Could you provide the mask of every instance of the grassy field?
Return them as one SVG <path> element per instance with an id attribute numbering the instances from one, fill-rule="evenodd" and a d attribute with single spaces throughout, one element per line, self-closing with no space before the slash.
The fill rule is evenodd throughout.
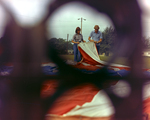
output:
<path id="1" fill-rule="evenodd" d="M 143 57 L 143 68 L 150 68 L 150 57 Z M 118 58 L 113 62 L 117 64 L 128 65 L 127 59 L 125 58 Z M 62 58 L 68 60 L 74 60 L 74 55 L 61 55 Z M 101 56 L 100 54 L 100 60 L 105 61 L 107 62 L 110 58 L 111 57 L 105 56 Z"/>

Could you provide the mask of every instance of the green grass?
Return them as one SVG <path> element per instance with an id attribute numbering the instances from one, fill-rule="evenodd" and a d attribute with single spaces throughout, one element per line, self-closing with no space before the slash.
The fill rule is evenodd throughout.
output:
<path id="1" fill-rule="evenodd" d="M 74 55 L 60 55 L 60 57 L 66 60 L 74 60 Z"/>
<path id="2" fill-rule="evenodd" d="M 143 57 L 143 65 L 144 67 L 142 68 L 150 68 L 150 57 Z"/>
<path id="3" fill-rule="evenodd" d="M 122 57 L 123 58 L 119 57 L 121 58 L 117 58 L 114 62 L 114 63 L 124 65 L 128 65 L 127 59 Z M 106 56 L 100 56 L 100 60 L 105 61 L 105 62 L 109 61 L 110 57 Z"/>
<path id="4" fill-rule="evenodd" d="M 122 57 L 123 58 L 119 57 L 121 58 L 118 58 L 113 62 L 117 64 L 127 65 L 128 67 L 128 64 L 127 59 Z M 143 68 L 150 68 L 150 57 L 143 57 Z M 74 55 L 60 55 L 63 59 L 68 60 L 74 60 Z M 111 57 L 105 56 L 101 56 L 100 54 L 100 60 L 105 61 L 107 62 L 110 58 Z"/>

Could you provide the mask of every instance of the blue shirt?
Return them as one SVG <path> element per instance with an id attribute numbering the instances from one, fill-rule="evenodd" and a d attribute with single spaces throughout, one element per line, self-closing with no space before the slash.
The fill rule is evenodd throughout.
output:
<path id="1" fill-rule="evenodd" d="M 98 40 L 102 39 L 102 34 L 99 30 L 96 34 L 95 31 L 96 30 L 92 31 L 89 37 L 90 37 L 95 41 L 100 41 Z M 100 46 L 100 43 L 97 43 L 96 46 Z"/>

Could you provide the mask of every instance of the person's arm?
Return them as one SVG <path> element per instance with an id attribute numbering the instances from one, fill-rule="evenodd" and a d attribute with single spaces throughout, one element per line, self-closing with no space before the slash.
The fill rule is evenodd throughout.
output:
<path id="1" fill-rule="evenodd" d="M 72 42 L 73 43 L 79 44 L 79 42 L 75 42 L 73 39 Z"/>
<path id="2" fill-rule="evenodd" d="M 87 41 L 83 40 L 83 35 L 81 33 L 81 36 L 82 42 L 86 42 Z"/>
<path id="3" fill-rule="evenodd" d="M 98 43 L 102 42 L 102 33 L 100 31 L 100 37 L 99 41 L 96 42 Z"/>
<path id="4" fill-rule="evenodd" d="M 94 42 L 94 39 L 93 41 L 89 35 L 88 41 L 89 39 L 90 42 Z"/>
<path id="5" fill-rule="evenodd" d="M 98 42 L 97 40 L 97 43 L 103 42 L 102 41 L 101 37 Z"/>
<path id="6" fill-rule="evenodd" d="M 93 42 L 95 41 L 91 39 L 93 33 L 91 31 L 89 38 L 87 39 L 91 42 Z"/>

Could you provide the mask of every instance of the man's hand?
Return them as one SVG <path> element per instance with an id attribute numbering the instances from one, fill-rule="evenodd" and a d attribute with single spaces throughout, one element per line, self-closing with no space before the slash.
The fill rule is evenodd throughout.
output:
<path id="1" fill-rule="evenodd" d="M 100 41 L 95 41 L 95 43 L 101 43 L 102 41 L 102 39 L 98 40 Z"/>
<path id="2" fill-rule="evenodd" d="M 87 39 L 91 42 L 93 42 L 95 41 L 90 39 L 92 38 L 90 37 Z"/>

